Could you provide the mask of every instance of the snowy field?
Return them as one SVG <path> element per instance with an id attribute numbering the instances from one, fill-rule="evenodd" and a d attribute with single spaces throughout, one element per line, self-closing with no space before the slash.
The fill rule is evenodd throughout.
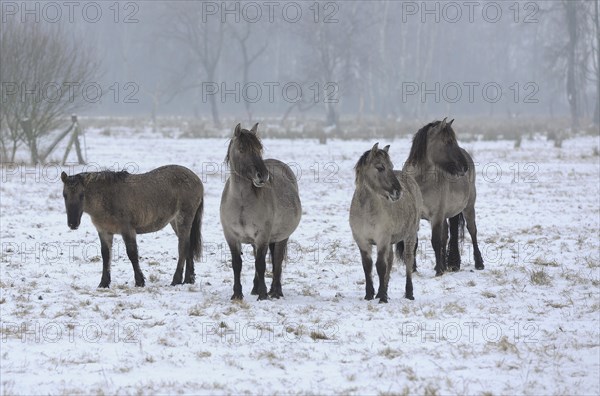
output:
<path id="1" fill-rule="evenodd" d="M 146 287 L 134 288 L 132 268 L 120 238 L 115 239 L 111 289 L 96 289 L 102 275 L 99 240 L 88 215 L 84 215 L 79 230 L 68 230 L 58 166 L 3 166 L 1 189 L 0 326 L 1 394 L 335 394 L 600 394 L 600 338 L 599 177 L 598 137 L 582 137 L 566 140 L 560 149 L 544 138 L 524 140 L 519 150 L 509 141 L 463 143 L 477 163 L 479 241 L 487 269 L 475 272 L 468 233 L 464 239 L 462 271 L 434 278 L 434 257 L 429 243 L 429 223 L 421 222 L 418 258 L 421 270 L 413 277 L 416 301 L 404 300 L 404 268 L 395 262 L 390 284 L 390 304 L 364 301 L 364 278 L 360 258 L 349 228 L 348 213 L 354 186 L 353 166 L 361 154 L 376 141 L 330 141 L 324 146 L 313 140 L 264 140 L 265 158 L 274 157 L 289 163 L 297 174 L 303 207 L 302 221 L 290 240 L 289 260 L 283 265 L 283 300 L 259 301 L 250 294 L 254 269 L 251 249 L 245 250 L 242 274 L 245 301 L 231 302 L 233 275 L 219 220 L 219 201 L 227 172 L 220 170 L 227 146 L 227 139 L 168 139 L 148 133 L 132 137 L 131 130 L 112 130 L 111 136 L 90 129 L 87 134 L 89 171 L 105 168 L 143 172 L 168 163 L 182 164 L 201 174 L 205 186 L 204 257 L 196 266 L 196 285 L 169 286 L 176 266 L 176 238 L 171 228 L 137 237 Z M 409 138 L 379 142 L 391 145 L 390 154 L 398 169 L 409 154 Z M 82 166 L 63 167 L 70 174 L 82 171 Z"/>

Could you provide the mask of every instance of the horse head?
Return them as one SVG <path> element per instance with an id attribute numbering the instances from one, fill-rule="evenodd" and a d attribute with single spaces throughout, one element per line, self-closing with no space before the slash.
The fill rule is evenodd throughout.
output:
<path id="1" fill-rule="evenodd" d="M 81 175 L 68 176 L 65 172 L 61 172 L 61 179 L 63 182 L 63 194 L 67 215 L 68 227 L 75 230 L 79 227 L 83 213 L 85 197 L 84 184 L 84 177 Z"/>
<path id="2" fill-rule="evenodd" d="M 426 125 L 415 134 L 409 157 L 407 161 L 413 165 L 418 165 L 428 163 L 436 166 L 454 176 L 463 176 L 469 169 L 469 164 L 466 157 L 458 144 L 455 133 L 452 127 L 453 119 L 448 123 L 445 118 L 441 121 L 435 121 Z"/>
<path id="3" fill-rule="evenodd" d="M 227 153 L 226 160 L 236 175 L 251 181 L 255 187 L 259 188 L 264 186 L 269 180 L 270 176 L 262 157 L 262 153 L 263 147 L 257 135 L 258 122 L 250 130 L 242 129 L 240 123 L 236 127 L 232 138 L 230 141 Z"/>
<path id="4" fill-rule="evenodd" d="M 357 185 L 364 185 L 377 194 L 392 201 L 397 201 L 401 195 L 401 186 L 396 176 L 393 171 L 393 165 L 388 153 L 389 149 L 389 145 L 380 150 L 378 147 L 378 142 L 370 150 L 366 151 L 360 158 L 355 167 Z"/>

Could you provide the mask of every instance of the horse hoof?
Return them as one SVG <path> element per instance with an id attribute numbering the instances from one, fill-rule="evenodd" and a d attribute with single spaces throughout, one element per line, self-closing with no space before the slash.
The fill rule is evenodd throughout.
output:
<path id="1" fill-rule="evenodd" d="M 458 272 L 460 269 L 460 267 L 451 266 L 447 269 L 451 272 Z"/>
<path id="2" fill-rule="evenodd" d="M 479 264 L 481 265 L 477 265 L 474 267 L 478 270 L 483 270 L 485 268 L 483 264 Z"/>
<path id="3" fill-rule="evenodd" d="M 410 295 L 406 295 L 405 297 L 410 300 L 415 300 L 414 296 L 412 294 Z"/>
<path id="4" fill-rule="evenodd" d="M 256 287 L 252 289 L 250 294 L 253 295 L 257 295 L 259 294 L 257 289 Z"/>
<path id="5" fill-rule="evenodd" d="M 101 282 L 98 286 L 98 288 L 109 288 L 109 283 Z"/>
<path id="6" fill-rule="evenodd" d="M 282 297 L 284 297 L 282 292 L 278 290 L 279 291 L 272 290 L 269 292 L 269 296 L 272 298 L 274 298 L 278 299 Z"/>
<path id="7" fill-rule="evenodd" d="M 386 296 L 382 297 L 381 297 L 379 301 L 379 303 L 388 303 L 388 297 Z"/>
<path id="8" fill-rule="evenodd" d="M 195 282 L 195 278 L 186 278 L 183 283 L 186 284 L 194 284 Z"/>
<path id="9" fill-rule="evenodd" d="M 444 273 L 444 271 L 436 271 L 436 272 L 435 276 L 438 277 L 442 276 Z"/>
<path id="10" fill-rule="evenodd" d="M 365 295 L 364 299 L 369 301 L 372 300 L 373 300 L 374 296 L 373 294 L 369 294 Z"/>
<path id="11" fill-rule="evenodd" d="M 231 300 L 236 300 L 240 301 L 243 300 L 243 294 L 241 293 L 234 293 L 231 298 Z"/>
<path id="12" fill-rule="evenodd" d="M 259 295 L 257 300 L 260 301 L 267 300 L 269 299 L 269 295 L 266 293 Z"/>

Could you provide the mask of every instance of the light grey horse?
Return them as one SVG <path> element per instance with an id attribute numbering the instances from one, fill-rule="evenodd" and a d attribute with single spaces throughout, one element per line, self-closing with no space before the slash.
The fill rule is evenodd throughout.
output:
<path id="1" fill-rule="evenodd" d="M 243 299 L 242 287 L 240 279 L 242 265 L 241 252 L 241 243 L 250 244 L 254 247 L 255 261 L 255 270 L 254 285 L 251 294 L 258 295 L 258 300 L 283 297 L 281 282 L 282 262 L 286 253 L 288 239 L 300 222 L 301 214 L 301 205 L 295 175 L 287 165 L 275 159 L 262 160 L 262 145 L 257 135 L 258 122 L 250 131 L 241 128 L 241 124 L 237 125 L 227 151 L 226 162 L 230 165 L 231 175 L 225 185 L 221 199 L 220 216 L 225 238 L 231 251 L 234 282 L 232 299 Z M 273 267 L 273 281 L 268 295 L 264 278 L 266 266 L 265 262 L 267 249 L 270 250 Z"/>
<path id="2" fill-rule="evenodd" d="M 475 207 L 476 196 L 474 163 L 470 155 L 458 145 L 455 133 L 451 126 L 454 120 L 447 122 L 445 117 L 444 120 L 431 122 L 422 128 L 415 134 L 409 156 L 402 171 L 412 175 L 419 185 L 423 198 L 423 209 L 422 218 L 430 221 L 432 230 L 431 241 L 436 261 L 436 276 L 442 275 L 448 267 L 454 271 L 460 270 L 460 254 L 458 248 L 458 237 L 459 231 L 464 235 L 464 224 L 465 220 L 473 243 L 475 268 L 479 270 L 485 269 L 477 241 L 477 229 L 475 221 Z M 448 257 L 446 259 L 446 244 L 448 240 L 448 227 L 446 219 L 450 221 L 450 237 Z M 416 259 L 413 267 L 416 271 Z"/>
<path id="3" fill-rule="evenodd" d="M 99 287 L 108 288 L 111 281 L 110 267 L 113 238 L 114 234 L 121 234 L 125 243 L 127 254 L 133 266 L 136 286 L 144 286 L 145 282 L 139 263 L 136 235 L 158 231 L 170 223 L 178 238 L 179 257 L 176 270 L 171 285 L 182 284 L 184 262 L 185 264 L 185 283 L 195 283 L 194 257 L 199 258 L 202 250 L 201 227 L 203 211 L 203 185 L 198 176 L 187 168 L 175 165 L 167 165 L 143 174 L 130 174 L 124 171 L 118 172 L 105 171 L 101 172 L 85 173 L 69 176 L 62 171 L 61 178 L 64 184 L 63 193 L 67 215 L 68 225 L 72 230 L 79 227 L 83 212 L 88 213 L 100 236 L 103 271 Z"/>
<path id="4" fill-rule="evenodd" d="M 359 248 L 366 280 L 366 300 L 372 300 L 374 296 L 372 273 L 373 263 L 371 257 L 372 244 L 377 247 L 377 256 L 376 267 L 379 278 L 379 288 L 376 296 L 382 302 L 388 302 L 388 285 L 393 259 L 393 244 L 404 243 L 408 247 L 398 259 L 403 259 L 406 266 L 406 276 L 405 297 L 414 301 L 412 279 L 413 256 L 419 225 L 422 200 L 418 185 L 411 176 L 399 171 L 393 171 L 393 165 L 388 154 L 389 145 L 380 150 L 376 143 L 372 148 L 364 153 L 355 166 L 356 180 L 356 187 L 352 200 L 350 211 L 350 224 L 353 236 Z"/>

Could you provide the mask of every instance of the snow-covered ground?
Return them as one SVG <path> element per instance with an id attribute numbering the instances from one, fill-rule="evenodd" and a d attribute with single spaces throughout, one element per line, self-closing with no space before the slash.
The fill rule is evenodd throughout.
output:
<path id="1" fill-rule="evenodd" d="M 371 147 L 374 141 L 330 141 L 325 146 L 309 140 L 264 140 L 265 156 L 287 161 L 298 175 L 304 217 L 291 239 L 283 276 L 284 299 L 258 302 L 250 293 L 254 269 L 251 249 L 246 250 L 242 275 L 245 297 L 242 303 L 231 302 L 233 275 L 219 220 L 219 202 L 226 174 L 220 170 L 227 146 L 226 139 L 168 139 L 148 133 L 133 137 L 125 131 L 107 136 L 99 131 L 87 131 L 89 170 L 124 168 L 141 173 L 163 164 L 178 163 L 201 174 L 205 187 L 204 256 L 196 268 L 196 285 L 169 286 L 176 264 L 176 238 L 171 228 L 137 237 L 142 268 L 147 280 L 145 288 L 134 288 L 132 268 L 120 238 L 115 241 L 111 289 L 100 290 L 101 263 L 98 235 L 86 214 L 78 231 L 68 230 L 58 166 L 3 166 L 1 175 L 0 370 L 2 394 L 144 394 L 153 393 L 286 394 L 331 393 L 356 394 L 600 394 L 600 353 L 599 162 L 597 137 L 567 139 L 560 150 L 544 139 L 524 140 L 519 150 L 509 141 L 464 143 L 477 163 L 479 241 L 487 269 L 475 272 L 468 233 L 463 246 L 462 271 L 434 278 L 434 260 L 429 241 L 430 225 L 421 222 L 419 253 L 420 272 L 414 275 L 415 301 L 403 299 L 404 269 L 396 263 L 390 280 L 390 304 L 365 301 L 363 268 L 348 225 L 348 212 L 354 185 L 353 167 L 360 154 Z M 398 168 L 403 164 L 411 143 L 404 138 L 380 143 L 391 144 L 390 154 Z M 83 167 L 61 168 L 73 175 Z"/>

